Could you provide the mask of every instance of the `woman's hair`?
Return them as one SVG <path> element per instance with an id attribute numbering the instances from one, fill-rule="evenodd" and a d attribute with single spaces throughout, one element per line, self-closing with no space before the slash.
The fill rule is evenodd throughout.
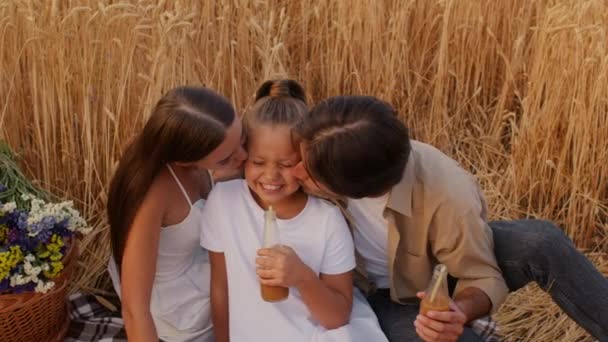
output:
<path id="1" fill-rule="evenodd" d="M 324 100 L 314 107 L 299 123 L 295 128 L 295 132 L 304 144 L 306 151 L 305 163 L 312 179 L 324 185 L 335 194 L 356 198 L 380 195 L 387 192 L 401 180 L 411 150 L 407 129 L 397 116 L 395 111 L 389 104 L 371 96 L 338 96 Z"/>
<path id="2" fill-rule="evenodd" d="M 284 80 L 270 80 L 263 83 L 257 91 L 254 105 L 246 112 L 243 118 L 244 129 L 248 132 L 257 124 L 267 124 L 276 125 L 283 124 L 292 127 L 307 113 L 306 95 L 302 86 L 293 80 L 286 79 Z"/>
<path id="3" fill-rule="evenodd" d="M 223 142 L 227 128 L 231 126 L 236 116 L 233 106 L 222 96 L 206 88 L 190 87 L 179 87 L 168 92 L 157 103 L 142 131 L 127 148 L 121 158 L 110 185 L 107 207 L 108 217 L 111 230 L 111 243 L 114 256 L 118 266 L 121 266 L 125 245 L 133 219 L 153 181 L 164 165 L 170 162 L 193 162 L 203 159 Z"/>

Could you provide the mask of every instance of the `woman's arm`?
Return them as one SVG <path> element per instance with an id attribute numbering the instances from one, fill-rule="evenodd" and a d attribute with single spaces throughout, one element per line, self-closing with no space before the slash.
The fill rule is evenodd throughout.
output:
<path id="1" fill-rule="evenodd" d="M 139 208 L 131 226 L 129 234 L 127 238 L 121 266 L 122 314 L 129 341 L 158 341 L 158 337 L 150 310 L 150 301 L 152 288 L 154 280 L 161 224 L 165 209 L 163 198 L 157 191 L 158 186 L 153 184 Z"/>
<path id="2" fill-rule="evenodd" d="M 209 251 L 211 270 L 211 295 L 212 317 L 214 328 L 215 337 L 217 342 L 229 342 L 229 318 L 228 295 L 228 289 L 226 267 L 224 253 L 210 252 Z"/>
<path id="3" fill-rule="evenodd" d="M 299 291 L 313 318 L 317 320 L 323 326 L 328 329 L 335 329 L 348 323 L 352 308 L 353 292 L 353 278 L 352 271 L 334 275 L 321 274 L 320 279 L 311 268 L 304 264 L 291 248 L 284 246 L 279 247 L 260 249 L 256 260 L 257 266 L 257 273 L 262 284 L 290 287 L 296 287 Z"/>

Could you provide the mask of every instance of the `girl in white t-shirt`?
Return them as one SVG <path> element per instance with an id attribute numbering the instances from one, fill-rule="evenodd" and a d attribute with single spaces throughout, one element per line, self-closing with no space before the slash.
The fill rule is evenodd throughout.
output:
<path id="1" fill-rule="evenodd" d="M 352 270 L 355 266 L 354 249 L 351 234 L 339 210 L 330 203 L 304 193 L 289 170 L 301 160 L 292 142 L 291 128 L 307 110 L 304 90 L 292 79 L 265 82 L 258 91 L 255 104 L 243 119 L 248 136 L 247 149 L 249 157 L 245 165 L 245 180 L 236 180 L 218 184 L 211 193 L 204 209 L 201 227 L 201 244 L 209 250 L 211 266 L 211 301 L 213 322 L 217 341 L 386 341 L 373 312 L 361 294 L 353 288 Z M 282 246 L 262 249 L 265 210 L 272 205 L 276 211 Z M 270 303 L 261 299 L 260 284 L 289 287 L 289 297 L 281 302 Z"/>

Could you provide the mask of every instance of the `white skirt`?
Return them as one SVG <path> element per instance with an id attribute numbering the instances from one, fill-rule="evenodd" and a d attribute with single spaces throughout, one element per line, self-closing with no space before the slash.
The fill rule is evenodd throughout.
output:
<path id="1" fill-rule="evenodd" d="M 215 341 L 211 317 L 210 292 L 209 284 L 210 274 L 210 266 L 207 258 L 202 254 L 196 256 L 194 264 L 182 275 L 168 280 L 156 281 L 152 287 L 150 310 L 159 338 L 167 342 L 211 342 Z M 117 294 L 121 297 L 119 275 L 113 256 L 108 263 L 108 270 Z"/>

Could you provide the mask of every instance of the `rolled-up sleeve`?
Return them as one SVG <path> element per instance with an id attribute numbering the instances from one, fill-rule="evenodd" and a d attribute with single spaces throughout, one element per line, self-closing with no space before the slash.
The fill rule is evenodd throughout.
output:
<path id="1" fill-rule="evenodd" d="M 494 243 L 491 229 L 484 218 L 485 210 L 482 203 L 477 203 L 463 211 L 461 206 L 457 206 L 451 205 L 445 206 L 436 213 L 430 233 L 433 253 L 439 262 L 446 265 L 451 276 L 458 279 L 454 294 L 458 293 L 466 288 L 473 287 L 480 289 L 489 297 L 492 303 L 492 312 L 496 312 L 508 295 L 508 289 L 497 263 L 494 252 Z"/>

